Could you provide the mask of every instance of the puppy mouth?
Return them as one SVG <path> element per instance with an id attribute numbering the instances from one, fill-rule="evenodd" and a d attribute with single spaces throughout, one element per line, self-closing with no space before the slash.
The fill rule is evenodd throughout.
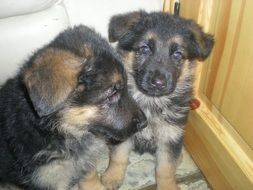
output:
<path id="1" fill-rule="evenodd" d="M 174 90 L 174 88 L 169 89 L 167 88 L 161 89 L 151 88 L 150 85 L 138 82 L 139 81 L 136 81 L 136 85 L 139 90 L 144 94 L 148 96 L 155 97 L 167 96 L 173 92 Z"/>
<path id="2" fill-rule="evenodd" d="M 139 88 L 143 93 L 149 96 L 156 97 L 166 96 L 170 94 L 170 92 L 153 89 L 155 90 L 153 90 L 141 88 Z"/>

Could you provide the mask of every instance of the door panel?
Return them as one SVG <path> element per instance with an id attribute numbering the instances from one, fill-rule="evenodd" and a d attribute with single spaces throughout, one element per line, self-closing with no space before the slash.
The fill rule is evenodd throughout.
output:
<path id="1" fill-rule="evenodd" d="M 250 6 L 252 6 L 253 1 L 233 1 L 232 4 L 233 8 L 229 15 L 229 23 L 227 29 L 227 34 L 224 39 L 226 38 L 224 50 L 219 50 L 219 53 L 215 52 L 213 57 L 212 64 L 217 63 L 217 58 L 221 53 L 221 59 L 220 63 L 217 67 L 213 68 L 211 72 L 217 74 L 212 74 L 205 83 L 207 89 L 204 93 L 211 101 L 233 127 L 242 137 L 247 142 L 252 149 L 253 147 L 253 127 L 249 126 L 253 124 L 253 106 L 249 106 L 249 102 L 253 104 L 253 90 L 252 73 L 253 43 L 253 36 L 251 35 L 253 31 L 253 13 Z M 217 35 L 218 39 L 215 40 L 219 42 L 219 35 Z M 217 45 L 215 50 L 218 49 Z"/>

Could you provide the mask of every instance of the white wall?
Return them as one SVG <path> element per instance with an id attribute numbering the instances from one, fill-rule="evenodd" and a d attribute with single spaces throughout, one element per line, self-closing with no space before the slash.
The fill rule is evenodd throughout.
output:
<path id="1" fill-rule="evenodd" d="M 0 85 L 8 78 L 13 76 L 21 65 L 34 51 L 50 41 L 62 30 L 72 25 L 79 24 L 84 24 L 94 28 L 105 37 L 107 37 L 107 30 L 110 17 L 115 14 L 138 10 L 142 9 L 148 11 L 153 11 L 162 10 L 163 0 L 22 0 L 22 3 L 16 0 L 1 0 L 0 7 L 0 29 L 1 33 L 0 38 Z"/>
<path id="2" fill-rule="evenodd" d="M 72 24 L 78 24 L 83 23 L 89 26 L 93 27 L 105 37 L 107 37 L 107 33 L 108 25 L 109 20 L 112 15 L 142 9 L 148 11 L 162 10 L 163 4 L 163 0 L 67 0 L 65 4 L 68 11 L 68 14 Z M 83 6 L 78 6 L 84 2 Z"/>

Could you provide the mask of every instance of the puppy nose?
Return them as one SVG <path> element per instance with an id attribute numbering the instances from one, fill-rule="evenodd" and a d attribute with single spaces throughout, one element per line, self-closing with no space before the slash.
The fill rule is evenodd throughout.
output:
<path id="1" fill-rule="evenodd" d="M 137 130 L 139 131 L 146 127 L 148 122 L 147 123 L 147 119 L 144 113 L 142 113 L 144 112 L 140 110 L 138 114 L 138 117 L 137 117 L 133 119 L 136 124 Z"/>
<path id="2" fill-rule="evenodd" d="M 151 85 L 156 88 L 161 89 L 165 88 L 166 86 L 166 77 L 163 75 L 158 75 L 160 76 L 156 76 L 151 79 Z"/>

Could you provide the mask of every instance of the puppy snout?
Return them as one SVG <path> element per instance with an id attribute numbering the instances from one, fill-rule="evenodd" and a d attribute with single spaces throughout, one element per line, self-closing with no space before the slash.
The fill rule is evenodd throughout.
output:
<path id="1" fill-rule="evenodd" d="M 151 79 L 151 84 L 154 88 L 161 89 L 165 88 L 166 87 L 166 83 L 167 83 L 165 75 L 163 75 L 159 74 L 161 75 L 155 76 Z"/>
<path id="2" fill-rule="evenodd" d="M 140 110 L 138 113 L 138 116 L 133 119 L 133 121 L 135 124 L 138 131 L 139 131 L 146 127 L 147 125 L 147 119 L 144 113 Z"/>

